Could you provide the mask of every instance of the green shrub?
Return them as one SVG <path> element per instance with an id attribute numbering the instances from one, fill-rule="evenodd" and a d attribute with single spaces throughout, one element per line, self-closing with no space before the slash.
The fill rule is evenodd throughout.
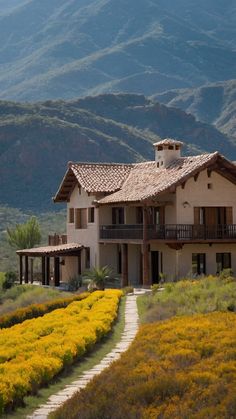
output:
<path id="1" fill-rule="evenodd" d="M 3 290 L 5 290 L 9 289 L 13 286 L 17 279 L 17 275 L 16 273 L 12 271 L 9 271 L 5 273 L 5 276 L 3 280 L 2 285 Z"/>
<path id="2" fill-rule="evenodd" d="M 82 283 L 82 281 L 80 277 L 78 276 L 74 276 L 76 277 L 71 277 L 68 281 L 68 291 L 76 291 L 81 287 Z"/>
<path id="3" fill-rule="evenodd" d="M 127 286 L 123 288 L 122 287 L 123 294 L 126 295 L 134 292 L 134 288 L 131 286 Z"/>

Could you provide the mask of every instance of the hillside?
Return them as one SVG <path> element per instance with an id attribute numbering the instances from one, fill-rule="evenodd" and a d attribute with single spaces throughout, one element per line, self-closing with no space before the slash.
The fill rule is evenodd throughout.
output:
<path id="1" fill-rule="evenodd" d="M 188 88 L 235 77 L 236 67 L 236 16 L 234 2 L 230 0 L 182 0 L 160 0 L 156 2 L 149 0 L 58 0 L 0 0 L 0 90 L 2 99 L 27 100 L 40 100 L 60 98 L 70 98 L 106 92 L 133 92 L 148 95 L 176 88 Z"/>
<path id="2" fill-rule="evenodd" d="M 229 81 L 221 82 L 200 87 L 193 89 L 184 89 L 168 91 L 153 97 L 166 105 L 176 107 L 194 115 L 198 120 L 215 125 L 218 130 L 232 138 L 236 141 L 236 80 L 231 80 Z"/>
<path id="3" fill-rule="evenodd" d="M 21 211 L 15 208 L 11 208 L 7 206 L 0 206 L 0 272 L 4 272 L 10 270 L 14 270 L 18 269 L 18 265 L 19 261 L 14 249 L 10 247 L 7 240 L 6 231 L 8 227 L 13 228 L 17 224 L 25 223 L 29 219 L 32 214 L 28 211 Z M 42 236 L 41 244 L 44 245 L 48 243 L 48 235 L 56 233 L 61 234 L 65 233 L 66 227 L 66 210 L 62 210 L 58 212 L 41 213 L 38 217 L 38 219 Z"/>
<path id="4" fill-rule="evenodd" d="M 72 101 L 50 101 L 32 104 L 23 104 L 12 102 L 0 102 L 0 176 L 1 180 L 0 197 L 0 203 L 13 207 L 41 211 L 55 207 L 52 203 L 51 198 L 55 193 L 65 172 L 68 161 L 119 162 L 131 162 L 154 159 L 154 155 L 152 143 L 158 140 L 159 136 L 163 138 L 170 137 L 181 139 L 187 143 L 185 153 L 195 153 L 201 151 L 213 151 L 218 150 L 227 156 L 236 159 L 236 149 L 229 139 L 211 126 L 197 122 L 194 118 L 180 110 L 172 109 L 147 99 L 140 95 L 104 95 Z"/>

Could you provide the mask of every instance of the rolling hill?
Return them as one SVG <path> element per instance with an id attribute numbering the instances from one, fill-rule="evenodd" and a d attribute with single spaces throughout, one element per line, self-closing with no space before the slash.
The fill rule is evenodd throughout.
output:
<path id="1" fill-rule="evenodd" d="M 228 157 L 236 159 L 236 148 L 229 138 L 221 133 L 214 127 L 196 121 L 194 117 L 178 109 L 170 108 L 148 99 L 141 95 L 123 94 L 109 94 L 70 101 L 61 100 L 32 103 L 0 102 L 0 177 L 1 181 L 0 196 L 0 203 L 9 206 L 38 212 L 54 208 L 51 198 L 55 193 L 64 174 L 68 161 L 119 162 L 134 162 L 146 159 L 150 160 L 154 159 L 153 143 L 160 137 L 172 137 L 186 141 L 185 153 L 194 154 L 203 151 L 213 151 L 218 150 Z"/>
<path id="2" fill-rule="evenodd" d="M 60 98 L 71 98 L 108 92 L 132 92 L 150 95 L 171 89 L 196 87 L 211 82 L 233 79 L 236 72 L 236 10 L 233 0 L 160 0 L 156 2 L 150 0 L 46 0 L 0 0 L 0 95 L 1 99 L 27 100 L 31 101 Z"/>

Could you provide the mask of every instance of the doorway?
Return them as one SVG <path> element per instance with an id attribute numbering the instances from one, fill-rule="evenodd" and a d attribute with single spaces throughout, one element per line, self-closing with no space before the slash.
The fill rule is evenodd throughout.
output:
<path id="1" fill-rule="evenodd" d="M 152 280 L 152 284 L 155 283 L 159 283 L 160 278 L 159 273 L 159 251 L 151 251 L 151 266 Z"/>

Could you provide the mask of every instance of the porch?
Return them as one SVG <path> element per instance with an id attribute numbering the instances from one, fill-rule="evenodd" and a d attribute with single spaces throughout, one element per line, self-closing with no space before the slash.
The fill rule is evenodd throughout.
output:
<path id="1" fill-rule="evenodd" d="M 54 245 L 49 246 L 27 249 L 19 250 L 16 252 L 19 257 L 19 276 L 20 284 L 22 284 L 24 279 L 25 283 L 33 282 L 33 263 L 31 263 L 30 276 L 29 273 L 29 261 L 33 261 L 34 258 L 41 258 L 41 277 L 42 285 L 50 285 L 51 279 L 51 271 L 53 275 L 52 277 L 53 281 L 53 285 L 57 287 L 60 286 L 61 271 L 61 267 L 64 263 L 64 257 L 73 257 L 75 256 L 80 258 L 82 249 L 85 247 L 77 243 L 69 243 L 52 246 Z M 54 267 L 51 269 L 51 265 Z M 53 260 L 53 263 L 50 261 Z"/>

